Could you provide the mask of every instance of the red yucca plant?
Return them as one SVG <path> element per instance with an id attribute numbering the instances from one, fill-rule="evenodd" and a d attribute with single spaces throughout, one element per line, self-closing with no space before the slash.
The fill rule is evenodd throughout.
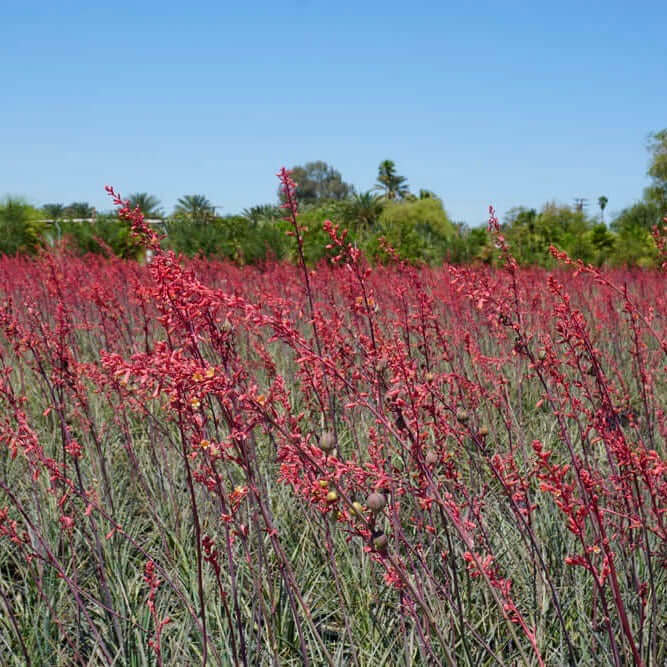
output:
<path id="1" fill-rule="evenodd" d="M 294 182 L 284 168 L 279 175 L 299 265 L 273 264 L 258 270 L 200 260 L 188 261 L 162 249 L 160 236 L 110 188 L 106 188 L 152 259 L 148 265 L 55 253 L 32 260 L 2 258 L 0 473 L 0 596 L 5 609 L 0 655 L 6 664 L 420 664 L 662 664 L 666 650 L 660 615 L 665 604 L 665 499 L 667 492 L 665 404 L 666 306 L 661 272 L 602 271 L 573 261 L 553 248 L 564 268 L 554 273 L 517 266 L 491 209 L 490 226 L 503 259 L 503 267 L 417 268 L 405 265 L 385 243 L 388 265 L 372 267 L 333 222 L 324 222 L 333 259 L 314 268 L 306 264 Z"/>

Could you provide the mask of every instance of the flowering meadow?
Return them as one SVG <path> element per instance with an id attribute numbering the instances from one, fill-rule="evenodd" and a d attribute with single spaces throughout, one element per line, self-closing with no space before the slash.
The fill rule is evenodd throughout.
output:
<path id="1" fill-rule="evenodd" d="M 667 283 L 664 270 L 601 270 L 574 263 L 554 249 L 560 270 L 518 268 L 492 213 L 490 226 L 505 266 L 415 268 L 395 260 L 371 268 L 338 226 L 325 221 L 333 260 L 311 267 L 303 259 L 304 236 L 288 171 L 280 175 L 298 263 L 249 267 L 181 258 L 161 249 L 160 238 L 109 188 L 110 193 L 152 259 L 148 264 L 54 251 L 31 258 L 0 258 L 0 663 L 4 665 L 664 665 L 667 658 L 667 421 Z"/>

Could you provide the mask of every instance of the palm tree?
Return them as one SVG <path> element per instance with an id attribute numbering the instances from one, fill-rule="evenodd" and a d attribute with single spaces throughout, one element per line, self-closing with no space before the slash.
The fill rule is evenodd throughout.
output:
<path id="1" fill-rule="evenodd" d="M 380 163 L 378 170 L 377 184 L 375 189 L 383 190 L 385 198 L 390 200 L 404 198 L 409 192 L 408 185 L 405 177 L 401 176 L 396 173 L 395 164 L 392 160 L 385 160 Z"/>
<path id="2" fill-rule="evenodd" d="M 598 204 L 600 208 L 601 214 L 601 222 L 604 222 L 604 210 L 608 202 L 608 198 L 605 196 L 600 196 L 598 199 Z"/>
<path id="3" fill-rule="evenodd" d="M 184 217 L 194 222 L 207 222 L 213 218 L 215 214 L 215 210 L 213 206 L 206 196 L 198 194 L 186 195 L 178 199 L 174 212 L 176 216 Z"/>
<path id="4" fill-rule="evenodd" d="M 131 208 L 134 209 L 138 207 L 146 218 L 162 218 L 164 214 L 160 207 L 161 201 L 156 197 L 144 192 L 129 194 L 128 201 Z"/>
<path id="5" fill-rule="evenodd" d="M 252 223 L 256 224 L 262 221 L 271 221 L 279 219 L 281 216 L 281 209 L 275 205 L 269 204 L 265 204 L 263 205 L 257 205 L 243 209 L 241 215 Z"/>
<path id="6" fill-rule="evenodd" d="M 369 191 L 354 194 L 352 198 L 346 203 L 345 216 L 348 222 L 354 225 L 355 228 L 373 228 L 380 216 L 384 207 L 383 200 L 381 196 L 369 190 Z"/>

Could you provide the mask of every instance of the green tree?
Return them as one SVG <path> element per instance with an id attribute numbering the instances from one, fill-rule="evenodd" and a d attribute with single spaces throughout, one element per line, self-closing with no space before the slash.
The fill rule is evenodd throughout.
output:
<path id="1" fill-rule="evenodd" d="M 624 230 L 635 227 L 643 230 L 648 233 L 660 220 L 660 211 L 657 202 L 650 201 L 640 201 L 622 210 L 612 222 L 610 226 L 615 232 L 620 233 Z"/>
<path id="2" fill-rule="evenodd" d="M 129 194 L 128 201 L 132 209 L 133 209 L 138 207 L 146 218 L 161 218 L 164 216 L 164 212 L 160 207 L 161 201 L 156 197 L 144 192 L 143 192 Z"/>
<path id="3" fill-rule="evenodd" d="M 95 216 L 95 209 L 87 202 L 73 202 L 65 208 L 64 216 L 70 219 L 88 219 Z"/>
<path id="4" fill-rule="evenodd" d="M 600 196 L 598 199 L 598 203 L 600 210 L 600 218 L 601 222 L 604 222 L 604 211 L 606 207 L 608 202 L 608 198 L 605 196 Z"/>
<path id="5" fill-rule="evenodd" d="M 45 223 L 41 220 L 42 215 L 34 208 L 21 199 L 13 197 L 7 197 L 0 205 L 0 253 L 11 255 L 18 253 L 34 253 L 43 242 L 43 236 L 46 230 Z"/>
<path id="6" fill-rule="evenodd" d="M 378 167 L 378 174 L 377 178 L 376 189 L 384 192 L 385 198 L 389 200 L 400 199 L 406 197 L 409 193 L 409 189 L 405 177 L 397 174 L 395 163 L 391 160 L 383 160 Z"/>
<path id="7" fill-rule="evenodd" d="M 465 222 L 455 222 L 454 226 L 457 234 L 449 241 L 446 257 L 447 262 L 454 264 L 468 264 L 473 262 L 488 261 L 492 258 L 493 254 L 492 249 L 489 245 L 489 241 L 487 229 L 482 226 L 470 228 Z"/>
<path id="8" fill-rule="evenodd" d="M 42 205 L 42 211 L 50 221 L 56 222 L 64 217 L 65 211 L 65 206 L 61 203 L 53 203 L 49 204 Z"/>
<path id="9" fill-rule="evenodd" d="M 608 230 L 605 224 L 602 222 L 593 227 L 590 233 L 590 241 L 595 250 L 595 256 L 594 263 L 600 266 L 610 261 L 615 245 L 616 239 L 615 235 Z"/>
<path id="10" fill-rule="evenodd" d="M 591 239 L 592 221 L 587 218 L 584 211 L 551 202 L 544 205 L 539 213 L 534 209 L 519 207 L 510 210 L 505 218 L 503 226 L 507 240 L 515 256 L 520 263 L 551 266 L 554 262 L 549 252 L 549 246 L 553 245 L 567 252 L 570 256 L 589 262 L 595 261 L 595 251 Z"/>
<path id="11" fill-rule="evenodd" d="M 296 193 L 298 201 L 304 204 L 312 204 L 326 200 L 343 200 L 350 196 L 354 189 L 351 185 L 343 181 L 341 173 L 323 161 L 313 161 L 302 165 L 298 165 L 291 168 L 291 177 L 297 185 Z M 282 199 L 282 192 L 278 194 Z"/>
<path id="12" fill-rule="evenodd" d="M 647 148 L 650 153 L 650 162 L 648 170 L 648 174 L 652 181 L 651 185 L 645 190 L 645 199 L 655 203 L 658 207 L 660 215 L 663 216 L 667 214 L 667 128 L 660 131 L 650 134 Z"/>
<path id="13" fill-rule="evenodd" d="M 351 199 L 346 202 L 344 212 L 344 219 L 346 224 L 350 225 L 355 230 L 370 230 L 374 229 L 384 208 L 384 203 L 381 197 L 372 191 L 366 191 L 359 193 L 355 193 Z"/>
<path id="14" fill-rule="evenodd" d="M 172 216 L 166 223 L 166 245 L 174 251 L 191 257 L 199 255 L 206 256 L 220 256 L 220 246 L 221 236 L 215 218 L 207 224 L 192 221 L 183 215 Z"/>
<path id="15" fill-rule="evenodd" d="M 215 217 L 215 210 L 213 206 L 206 196 L 199 194 L 185 195 L 177 200 L 177 204 L 174 211 L 174 216 L 177 218 L 185 219 L 191 222 L 199 224 L 209 222 Z"/>
<path id="16" fill-rule="evenodd" d="M 429 198 L 410 201 L 387 201 L 380 217 L 378 231 L 368 243 L 369 255 L 381 258 L 382 254 L 378 246 L 378 238 L 383 235 L 388 242 L 398 253 L 400 257 L 414 263 L 441 263 L 448 255 L 456 237 L 456 230 L 443 207 L 441 200 Z"/>
<path id="17" fill-rule="evenodd" d="M 324 200 L 315 205 L 305 207 L 299 214 L 299 224 L 308 230 L 303 234 L 303 251 L 308 264 L 314 264 L 326 258 L 334 256 L 337 250 L 325 247 L 330 243 L 330 238 L 323 228 L 324 221 L 328 219 L 334 222 L 344 222 L 347 202 L 331 200 Z M 290 261 L 298 261 L 298 256 L 296 243 L 294 237 L 284 236 L 287 240 L 285 253 Z M 291 223 L 281 218 L 274 226 L 284 235 L 292 230 Z M 351 242 L 355 241 L 354 229 L 346 239 Z"/>
<path id="18" fill-rule="evenodd" d="M 618 265 L 634 265 L 651 266 L 656 261 L 657 255 L 654 241 L 651 235 L 651 229 L 662 219 L 659 205 L 656 201 L 644 200 L 622 210 L 609 226 L 617 234 L 616 241 L 611 258 L 611 262 Z"/>
<path id="19" fill-rule="evenodd" d="M 594 222 L 588 218 L 583 210 L 572 209 L 568 206 L 561 206 L 554 203 L 548 203 L 542 209 L 537 219 L 538 231 L 547 242 L 545 250 L 548 254 L 548 245 L 552 244 L 565 251 L 573 258 L 580 259 L 586 262 L 592 262 L 594 258 L 594 249 L 591 242 L 590 233 Z M 548 260 L 544 263 L 549 266 L 552 262 L 551 256 L 547 254 Z"/>
<path id="20" fill-rule="evenodd" d="M 111 254 L 126 259 L 139 259 L 143 254 L 143 248 L 132 232 L 128 222 L 120 219 L 114 213 L 97 215 L 94 220 L 66 220 L 59 225 L 63 238 L 67 240 L 69 247 L 81 254 L 99 254 L 107 256 Z"/>
<path id="21" fill-rule="evenodd" d="M 263 218 L 253 221 L 242 215 L 220 217 L 221 232 L 224 239 L 221 249 L 224 257 L 234 261 L 239 264 L 256 264 L 269 259 L 281 259 L 287 251 L 287 238 L 282 230 L 276 224 L 276 219 Z"/>
<path id="22" fill-rule="evenodd" d="M 532 264 L 544 263 L 548 246 L 538 226 L 538 214 L 536 209 L 530 209 L 520 206 L 509 210 L 504 217 L 503 230 L 514 255 L 519 263 Z"/>
<path id="23" fill-rule="evenodd" d="M 258 223 L 262 221 L 274 221 L 283 218 L 280 207 L 270 204 L 265 204 L 263 205 L 257 205 L 243 209 L 241 216 L 253 223 Z"/>

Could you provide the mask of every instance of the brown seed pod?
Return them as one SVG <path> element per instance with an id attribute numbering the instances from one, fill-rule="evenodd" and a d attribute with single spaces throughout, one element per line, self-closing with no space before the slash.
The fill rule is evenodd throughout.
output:
<path id="1" fill-rule="evenodd" d="M 468 412 L 463 408 L 458 408 L 456 412 L 456 418 L 459 422 L 464 423 L 468 421 L 469 417 Z"/>
<path id="2" fill-rule="evenodd" d="M 488 427 L 486 425 L 482 425 L 479 429 L 478 433 L 480 437 L 484 438 L 488 435 L 489 431 Z"/>
<path id="3" fill-rule="evenodd" d="M 384 495 L 380 493 L 372 492 L 368 497 L 366 502 L 367 506 L 373 513 L 377 513 L 381 511 L 384 507 L 386 503 L 386 499 Z"/>
<path id="4" fill-rule="evenodd" d="M 335 447 L 335 438 L 334 434 L 330 431 L 326 431 L 321 434 L 319 445 L 322 450 L 326 452 L 332 451 Z"/>
<path id="5" fill-rule="evenodd" d="M 433 382 L 434 378 L 435 380 L 435 376 L 432 372 L 428 372 L 425 374 L 425 378 L 426 382 Z"/>

